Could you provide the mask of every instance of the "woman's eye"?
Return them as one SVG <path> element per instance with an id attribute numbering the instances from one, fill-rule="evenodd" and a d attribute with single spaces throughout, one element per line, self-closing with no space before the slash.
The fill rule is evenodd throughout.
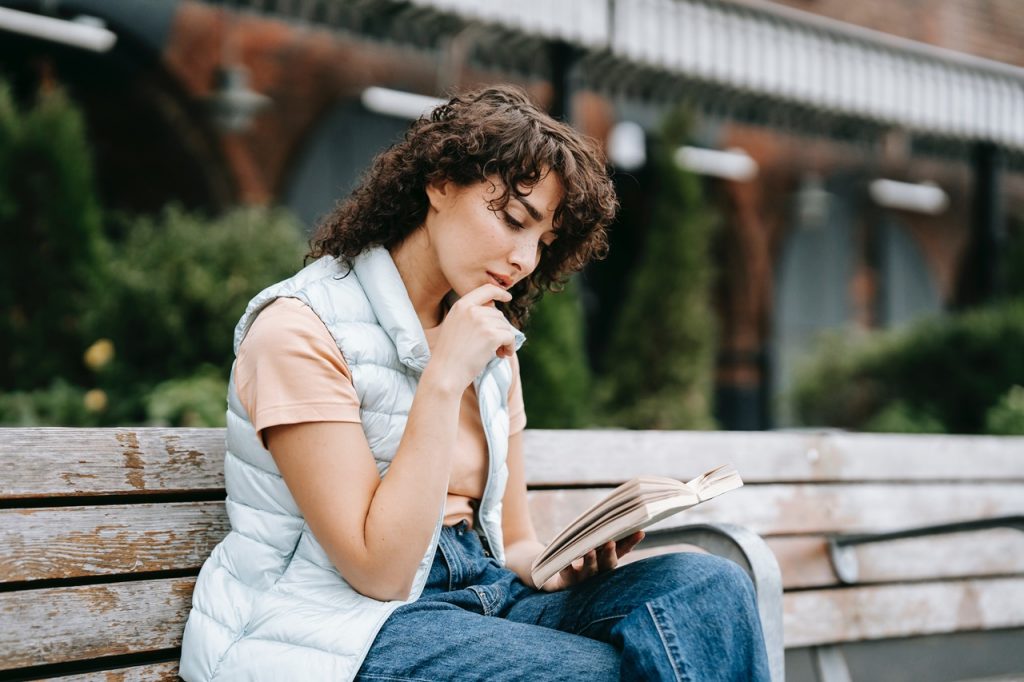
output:
<path id="1" fill-rule="evenodd" d="M 520 230 L 525 227 L 517 220 L 509 214 L 505 212 L 504 217 L 505 222 L 511 227 L 516 230 Z"/>

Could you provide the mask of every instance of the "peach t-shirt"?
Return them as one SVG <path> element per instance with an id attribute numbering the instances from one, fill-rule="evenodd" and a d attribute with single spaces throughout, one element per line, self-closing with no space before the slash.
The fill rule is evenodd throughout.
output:
<path id="1" fill-rule="evenodd" d="M 239 398 L 261 438 L 263 429 L 276 425 L 320 421 L 360 422 L 359 400 L 354 388 L 351 375 L 340 350 L 322 321 L 308 306 L 296 299 L 280 297 L 260 312 L 240 346 L 235 366 L 235 383 Z M 473 514 L 485 486 L 487 474 L 486 442 L 475 389 L 471 384 L 463 395 L 445 512 L 444 525 L 454 525 L 463 520 L 474 523 Z M 511 357 L 513 380 L 509 393 L 510 435 L 522 431 L 526 423 L 517 356 Z M 440 326 L 424 330 L 428 346 L 432 347 L 440 331 Z"/>

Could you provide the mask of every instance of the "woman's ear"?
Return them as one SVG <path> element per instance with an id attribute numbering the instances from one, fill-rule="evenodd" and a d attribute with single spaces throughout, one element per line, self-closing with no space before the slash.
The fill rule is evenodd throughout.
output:
<path id="1" fill-rule="evenodd" d="M 441 179 L 436 181 L 426 184 L 426 192 L 430 208 L 436 211 L 439 211 L 450 201 L 452 184 L 448 179 Z"/>

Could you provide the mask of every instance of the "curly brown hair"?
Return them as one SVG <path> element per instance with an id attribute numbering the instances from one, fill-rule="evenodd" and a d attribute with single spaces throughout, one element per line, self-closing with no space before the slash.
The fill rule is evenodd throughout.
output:
<path id="1" fill-rule="evenodd" d="M 608 249 L 607 230 L 619 206 L 602 154 L 596 143 L 567 125 L 557 121 L 530 102 L 524 90 L 504 84 L 459 94 L 412 124 L 403 139 L 377 156 L 353 192 L 320 222 L 310 242 L 309 259 L 331 255 L 349 262 L 360 253 L 373 246 L 395 247 L 424 223 L 428 211 L 427 184 L 446 179 L 463 187 L 491 178 L 501 182 L 500 195 L 489 202 L 491 211 L 503 211 L 513 194 L 524 197 L 550 170 L 559 176 L 565 193 L 552 218 L 558 237 L 542 254 L 534 272 L 511 288 L 512 300 L 499 306 L 513 324 L 523 325 L 531 306 L 546 290 L 557 291 L 570 273 L 578 271 L 592 259 L 603 258 Z"/>

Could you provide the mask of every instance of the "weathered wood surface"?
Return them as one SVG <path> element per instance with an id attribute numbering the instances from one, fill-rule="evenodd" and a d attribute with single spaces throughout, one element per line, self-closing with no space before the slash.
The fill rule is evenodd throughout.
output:
<path id="1" fill-rule="evenodd" d="M 643 472 L 686 479 L 727 460 L 738 466 L 748 486 L 654 526 L 657 530 L 704 522 L 737 522 L 765 536 L 780 562 L 785 586 L 786 642 L 788 647 L 1024 625 L 1024 533 L 1007 529 L 893 542 L 857 548 L 861 578 L 855 587 L 837 587 L 822 533 L 879 531 L 1024 512 L 1024 438 L 882 436 L 829 433 L 722 433 L 599 431 L 527 431 L 527 472 L 531 486 L 609 486 Z M 0 501 L 40 497 L 39 507 L 0 509 L 0 582 L 96 576 L 174 569 L 196 570 L 229 526 L 221 501 L 49 507 L 45 498 L 153 493 L 188 493 L 223 489 L 224 429 L 140 429 L 0 429 Z M 0 670 L 177 647 L 188 611 L 192 577 L 0 592 Z M 530 491 L 531 512 L 542 539 L 550 536 L 608 491 L 608 487 Z M 175 679 L 176 662 L 62 679 Z"/>
<path id="2" fill-rule="evenodd" d="M 0 670 L 173 648 L 179 646 L 191 601 L 195 578 L 180 578 L 8 592 L 0 595 Z"/>
<path id="3" fill-rule="evenodd" d="M 734 463 L 746 482 L 802 482 L 1019 480 L 1024 482 L 1024 437 L 950 436 L 883 434 L 748 432 L 627 431 L 623 430 L 526 430 L 525 435 L 526 471 L 530 485 L 563 485 L 569 482 L 592 484 L 613 484 L 641 474 L 663 475 L 686 480 L 724 462 Z"/>
<path id="4" fill-rule="evenodd" d="M 146 428 L 119 429 L 21 428 L 0 428 L 0 499 L 79 495 L 132 494 L 152 492 L 179 492 L 223 489 L 224 429 Z"/>
<path id="5" fill-rule="evenodd" d="M 595 485 L 614 484 L 644 472 L 687 479 L 723 462 L 733 462 L 748 483 L 785 481 L 800 482 L 1024 480 L 1024 438 L 953 436 L 916 436 L 827 433 L 782 433 L 528 430 L 525 435 L 528 483 L 534 486 L 577 484 Z M 0 499 L 8 498 L 213 490 L 223 488 L 224 429 L 145 428 L 126 429 L 0 428 Z"/>
<path id="6" fill-rule="evenodd" d="M 749 485 L 731 492 L 653 525 L 650 530 L 669 529 L 692 523 L 725 522 L 743 525 L 762 535 L 783 535 L 895 530 L 909 527 L 1013 514 L 1024 514 L 1024 485 L 1011 483 L 941 484 L 879 484 L 822 485 L 808 484 Z M 600 489 L 574 489 L 570 490 L 538 490 L 529 493 L 531 514 L 540 539 L 549 539 L 585 509 L 606 495 L 608 491 Z"/>
<path id="7" fill-rule="evenodd" d="M 187 502 L 183 503 L 95 506 L 0 510 L 0 583 L 4 582 L 134 573 L 178 569 L 198 569 L 214 547 L 228 532 L 229 524 L 224 504 L 219 502 Z"/>
<path id="8" fill-rule="evenodd" d="M 157 664 L 138 666 L 52 678 L 48 678 L 48 682 L 180 682 L 177 662 L 166 662 Z"/>
<path id="9" fill-rule="evenodd" d="M 785 647 L 790 648 L 841 642 L 904 637 L 965 631 L 1022 627 L 1024 623 L 1024 577 L 923 583 L 790 592 L 784 595 L 784 619 Z"/>
<path id="10" fill-rule="evenodd" d="M 860 546 L 853 549 L 858 561 L 859 570 L 858 585 L 958 578 L 1024 575 L 1024 533 L 1011 529 L 994 529 L 983 531 L 910 539 Z M 767 543 L 778 559 L 785 590 L 827 587 L 839 584 L 828 555 L 826 538 L 819 536 L 783 536 L 767 538 Z M 692 546 L 678 543 L 646 547 L 643 543 L 623 560 L 630 561 L 675 551 L 696 551 Z"/>

